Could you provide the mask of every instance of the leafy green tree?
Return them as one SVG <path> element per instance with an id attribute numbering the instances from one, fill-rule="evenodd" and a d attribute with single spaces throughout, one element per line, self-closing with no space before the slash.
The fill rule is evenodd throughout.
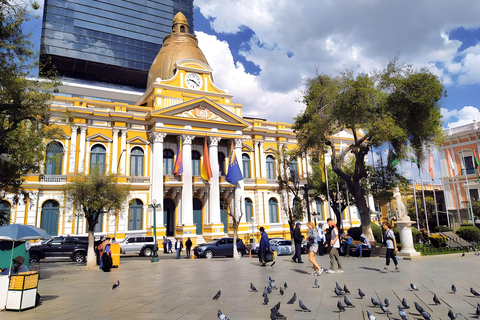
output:
<path id="1" fill-rule="evenodd" d="M 87 257 L 87 266 L 91 267 L 95 266 L 96 262 L 94 250 L 94 230 L 95 226 L 98 222 L 100 215 L 104 213 L 109 213 L 113 215 L 117 214 L 118 210 L 128 197 L 130 187 L 127 185 L 119 185 L 116 175 L 112 174 L 108 175 L 104 175 L 99 172 L 98 168 L 95 168 L 90 175 L 81 175 L 75 181 L 64 184 L 64 191 L 67 199 L 73 202 L 76 208 L 77 212 L 82 214 L 86 219 L 88 223 L 88 235 L 89 241 Z"/>
<path id="2" fill-rule="evenodd" d="M 25 33 L 23 29 L 24 23 L 32 18 L 33 11 L 39 8 L 37 2 L 0 0 L 0 199 L 8 193 L 15 195 L 15 202 L 22 196 L 27 197 L 29 193 L 22 188 L 24 174 L 39 172 L 39 165 L 44 158 L 45 146 L 44 141 L 61 136 L 60 130 L 49 127 L 49 111 L 48 100 L 52 97 L 48 90 L 54 90 L 58 84 L 55 80 L 33 80 L 28 78 L 37 67 L 33 46 L 30 41 L 31 33 Z"/>
<path id="3" fill-rule="evenodd" d="M 362 229 L 369 239 L 373 239 L 370 224 L 370 210 L 361 187 L 362 180 L 369 176 L 366 169 L 365 158 L 372 147 L 386 146 L 391 149 L 399 160 L 406 159 L 409 147 L 420 162 L 424 157 L 422 148 L 438 141 L 442 134 L 440 108 L 439 102 L 443 95 L 443 87 L 437 77 L 426 69 L 415 70 L 394 60 L 389 63 L 385 69 L 374 74 L 358 74 L 353 70 L 348 70 L 335 77 L 321 74 L 307 81 L 303 101 L 306 106 L 306 110 L 295 118 L 294 129 L 301 147 L 319 150 L 330 149 L 332 170 L 346 182 L 348 189 L 354 198 L 360 214 Z M 344 129 L 353 135 L 353 142 L 338 153 L 336 149 L 334 135 Z M 355 164 L 353 173 L 349 174 L 342 168 L 348 155 L 354 158 Z"/>
<path id="4" fill-rule="evenodd" d="M 480 219 L 480 201 L 475 199 L 472 202 L 472 206 L 473 214 L 476 219 Z"/>
<path id="5" fill-rule="evenodd" d="M 423 201 L 421 196 L 417 195 L 418 221 L 422 228 L 426 229 L 425 211 L 424 208 Z M 415 200 L 413 197 L 407 199 L 407 213 L 412 221 L 417 221 L 415 205 Z M 434 217 L 435 211 L 435 203 L 433 197 L 425 197 L 426 206 L 427 212 L 429 219 Z"/>

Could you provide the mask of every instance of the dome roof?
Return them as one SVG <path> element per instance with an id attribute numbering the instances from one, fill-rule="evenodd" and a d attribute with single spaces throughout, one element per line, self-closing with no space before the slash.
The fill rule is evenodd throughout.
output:
<path id="1" fill-rule="evenodd" d="M 162 47 L 152 64 L 149 73 L 147 83 L 147 89 L 158 78 L 164 80 L 172 78 L 174 75 L 175 63 L 184 59 L 194 59 L 209 65 L 203 53 L 198 46 L 198 41 L 196 36 L 189 34 L 188 31 L 189 26 L 187 20 L 183 14 L 180 12 L 175 15 L 172 25 L 172 33 L 166 37 L 164 39 Z"/>

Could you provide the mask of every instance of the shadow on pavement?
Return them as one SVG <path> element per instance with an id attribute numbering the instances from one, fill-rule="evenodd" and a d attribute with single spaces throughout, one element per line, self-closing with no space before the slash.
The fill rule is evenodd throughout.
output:
<path id="1" fill-rule="evenodd" d="M 358 267 L 366 270 L 381 272 L 380 271 L 380 269 L 376 268 L 364 267 Z"/>
<path id="2" fill-rule="evenodd" d="M 305 274 L 310 274 L 310 272 L 304 270 L 296 269 L 291 269 L 294 271 L 298 273 Z"/>
<path id="3" fill-rule="evenodd" d="M 48 301 L 57 299 L 60 296 L 56 295 L 42 295 L 42 300 L 44 301 Z"/>

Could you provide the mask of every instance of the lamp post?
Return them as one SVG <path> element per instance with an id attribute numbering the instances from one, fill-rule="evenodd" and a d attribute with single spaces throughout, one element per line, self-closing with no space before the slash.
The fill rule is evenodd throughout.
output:
<path id="1" fill-rule="evenodd" d="M 152 264 L 154 262 L 159 262 L 159 258 L 157 253 L 158 249 L 157 243 L 156 226 L 156 210 L 158 207 L 160 211 L 161 209 L 161 204 L 156 204 L 156 199 L 153 199 L 152 202 L 153 203 L 149 205 L 149 210 L 154 212 L 153 213 L 154 221 L 153 225 L 154 235 L 154 247 L 152 256 L 151 260 Z"/>
<path id="2" fill-rule="evenodd" d="M 308 219 L 309 223 L 311 220 L 310 208 L 309 203 L 308 190 L 312 187 L 306 183 L 305 183 L 303 187 L 302 188 L 304 191 L 304 196 L 306 203 L 306 207 Z"/>

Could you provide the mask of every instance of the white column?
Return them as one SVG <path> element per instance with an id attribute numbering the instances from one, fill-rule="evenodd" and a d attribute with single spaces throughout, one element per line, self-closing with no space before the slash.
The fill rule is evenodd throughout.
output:
<path id="1" fill-rule="evenodd" d="M 209 210 L 210 215 L 209 218 L 209 222 L 212 224 L 221 224 L 220 199 L 220 192 L 219 175 L 218 152 L 218 142 L 222 139 L 218 137 L 209 137 L 209 155 L 212 172 L 212 177 L 210 181 L 210 190 L 208 198 Z"/>
<path id="2" fill-rule="evenodd" d="M 120 157 L 120 173 L 121 175 L 125 175 L 125 165 L 127 156 L 126 155 L 126 140 L 127 130 L 122 130 L 121 133 L 121 157 L 123 156 L 123 158 L 121 158 Z M 123 154 L 124 152 L 125 154 L 124 156 Z M 163 167 L 163 162 L 162 165 Z"/>
<path id="3" fill-rule="evenodd" d="M 261 169 L 261 177 L 267 178 L 266 167 L 266 159 L 264 151 L 264 144 L 265 143 L 261 142 L 259 144 L 259 150 Z"/>
<path id="4" fill-rule="evenodd" d="M 164 195 L 164 184 L 163 177 L 164 173 L 163 162 L 163 145 L 164 139 L 167 134 L 159 132 L 151 132 L 149 135 L 150 141 L 152 142 L 153 154 L 151 162 L 152 166 L 151 184 L 150 195 L 150 201 L 156 200 L 157 204 L 161 204 L 161 209 L 156 210 L 156 227 L 163 227 L 164 223 L 163 215 L 164 207 L 163 209 Z"/>
<path id="5" fill-rule="evenodd" d="M 117 173 L 118 167 L 117 169 L 118 161 L 118 134 L 120 130 L 118 129 L 113 129 L 113 138 L 112 165 L 112 173 L 115 174 Z"/>
<path id="6" fill-rule="evenodd" d="M 85 157 L 86 135 L 87 127 L 83 126 L 81 127 L 80 128 L 81 132 L 80 139 L 79 158 L 79 162 L 78 173 L 84 173 L 85 169 Z"/>
<path id="7" fill-rule="evenodd" d="M 74 173 L 75 171 L 76 150 L 77 134 L 77 132 L 78 126 L 73 125 L 71 128 L 71 142 L 70 146 L 69 165 L 69 173 Z"/>
<path id="8" fill-rule="evenodd" d="M 235 187 L 235 202 L 234 204 L 236 212 L 239 215 L 243 211 L 243 215 L 241 219 L 241 223 L 246 222 L 245 212 L 244 197 L 244 181 L 240 179 L 237 183 Z M 243 175 L 243 166 L 240 165 L 241 161 L 242 149 L 243 143 L 242 139 L 234 139 L 234 144 L 235 152 L 240 169 Z M 258 158 L 257 155 L 255 158 L 256 163 Z M 257 162 L 256 164 L 257 171 L 258 169 Z M 258 152 L 255 153 L 258 155 Z"/>
<path id="9" fill-rule="evenodd" d="M 183 149 L 183 177 L 182 200 L 182 219 L 180 223 L 186 225 L 193 225 L 193 209 L 192 170 L 192 161 L 191 157 L 192 149 L 192 142 L 195 136 L 187 135 L 182 135 Z"/>
<path id="10" fill-rule="evenodd" d="M 257 142 L 254 142 L 254 170 L 255 176 L 251 178 L 257 178 L 261 177 L 260 169 L 260 163 L 259 159 L 260 155 L 259 150 L 259 146 Z M 241 148 L 240 146 L 240 150 L 239 153 L 235 153 L 237 154 L 237 160 L 239 164 L 240 165 L 242 157 Z M 236 146 L 235 149 L 237 150 Z"/>

